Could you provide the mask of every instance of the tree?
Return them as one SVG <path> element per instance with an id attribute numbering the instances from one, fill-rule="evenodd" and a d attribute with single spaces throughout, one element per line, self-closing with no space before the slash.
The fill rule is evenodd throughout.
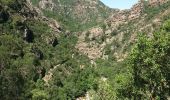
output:
<path id="1" fill-rule="evenodd" d="M 166 99 L 169 91 L 170 90 L 169 85 L 170 87 L 170 78 L 169 80 L 170 74 L 170 49 L 170 25 L 170 21 L 167 21 L 160 32 L 154 33 L 152 38 L 148 38 L 147 35 L 140 34 L 139 38 L 136 45 L 133 49 L 131 53 L 128 65 L 132 73 L 133 79 L 133 86 L 134 86 L 132 94 L 135 100 L 138 99 L 149 99 L 153 100 L 158 99 Z"/>

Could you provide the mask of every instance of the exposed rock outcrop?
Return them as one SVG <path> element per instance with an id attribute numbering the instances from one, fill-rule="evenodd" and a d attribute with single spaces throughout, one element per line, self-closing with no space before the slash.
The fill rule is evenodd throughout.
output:
<path id="1" fill-rule="evenodd" d="M 130 13 L 130 15 L 128 17 L 129 20 L 133 20 L 134 19 L 139 18 L 143 10 L 143 8 L 144 6 L 142 1 L 139 2 L 132 7 Z"/>
<path id="2" fill-rule="evenodd" d="M 51 19 L 49 20 L 48 21 L 48 25 L 56 32 L 61 32 L 61 28 L 59 24 L 56 20 L 52 19 Z"/>
<path id="3" fill-rule="evenodd" d="M 90 39 L 99 37 L 100 36 L 103 34 L 103 29 L 99 27 L 95 28 L 93 28 L 89 30 L 89 34 L 90 32 L 89 37 Z"/>
<path id="4" fill-rule="evenodd" d="M 155 6 L 163 4 L 167 2 L 169 0 L 148 0 L 150 6 Z"/>
<path id="5" fill-rule="evenodd" d="M 53 73 L 58 66 L 59 66 L 61 65 L 57 65 L 55 66 L 49 70 L 46 74 L 42 79 L 45 81 L 45 85 L 49 86 L 49 82 L 53 76 Z"/>
<path id="6" fill-rule="evenodd" d="M 111 16 L 107 21 L 107 23 L 111 23 L 111 27 L 117 27 L 122 24 L 126 22 L 128 17 L 127 18 L 127 13 L 126 15 L 127 11 L 117 11 L 119 12 L 112 15 Z"/>
<path id="7" fill-rule="evenodd" d="M 131 44 L 135 43 L 136 39 L 135 31 L 136 32 L 140 32 L 144 30 L 147 30 L 149 34 L 151 34 L 153 30 L 152 25 L 150 24 L 143 25 L 145 24 L 143 24 L 146 14 L 144 14 L 145 6 L 144 2 L 145 4 L 147 1 L 147 7 L 148 5 L 153 6 L 160 5 L 167 2 L 169 0 L 139 0 L 139 2 L 133 6 L 132 7 L 131 9 L 127 10 L 117 10 L 115 9 L 109 13 L 109 17 L 107 16 L 104 22 L 105 28 L 104 28 L 97 26 L 96 27 L 92 26 L 93 28 L 85 30 L 78 35 L 78 41 L 75 47 L 76 47 L 79 52 L 86 55 L 91 59 L 93 60 L 97 58 L 108 58 L 108 55 L 104 55 L 105 53 L 104 48 L 108 45 L 116 41 L 116 42 L 113 47 L 114 55 L 117 59 L 118 61 L 122 61 L 125 57 L 126 59 L 127 53 L 123 51 L 126 48 Z M 75 21 L 75 20 L 83 25 L 91 21 L 91 19 L 98 19 L 94 21 L 96 22 L 100 22 L 104 20 L 99 20 L 103 17 L 101 16 L 105 13 L 100 14 L 101 12 L 97 9 L 96 8 L 102 9 L 102 11 L 106 11 L 110 12 L 108 8 L 102 5 L 98 6 L 100 2 L 97 0 L 76 0 L 73 2 L 64 2 L 60 0 L 56 0 L 55 3 L 51 0 L 40 0 L 38 9 L 42 9 L 48 10 L 58 14 L 67 17 L 69 16 L 69 19 L 65 19 L 68 20 Z M 51 46 L 56 46 L 57 44 L 57 34 L 61 32 L 63 30 L 62 29 L 58 22 L 54 19 L 43 16 L 41 19 L 47 23 L 53 31 L 55 33 L 50 35 L 52 36 L 46 37 L 44 38 L 47 43 L 53 45 Z M 130 24 L 134 24 L 135 25 L 130 25 L 134 28 L 132 29 L 125 28 Z M 160 20 L 154 20 L 152 21 L 156 24 L 160 23 Z M 134 23 L 133 22 L 134 20 L 139 21 Z M 101 39 L 102 43 L 98 43 Z M 118 48 L 122 48 L 121 50 L 117 50 Z M 95 16 L 91 16 L 92 13 Z M 130 36 L 127 36 L 129 32 Z"/>
<path id="8" fill-rule="evenodd" d="M 39 3 L 39 7 L 42 9 L 48 9 L 52 11 L 55 5 L 52 0 L 41 0 Z"/>

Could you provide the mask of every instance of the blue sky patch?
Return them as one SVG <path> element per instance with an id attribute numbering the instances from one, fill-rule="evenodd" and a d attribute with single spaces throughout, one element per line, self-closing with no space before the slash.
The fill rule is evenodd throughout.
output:
<path id="1" fill-rule="evenodd" d="M 135 4 L 139 1 L 137 0 L 99 0 L 102 2 L 107 6 L 111 8 L 117 8 L 122 10 L 125 9 L 129 9 Z"/>

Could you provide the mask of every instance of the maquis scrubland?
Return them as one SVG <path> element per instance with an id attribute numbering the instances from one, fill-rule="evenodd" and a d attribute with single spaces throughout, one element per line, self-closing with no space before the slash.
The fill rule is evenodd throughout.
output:
<path id="1" fill-rule="evenodd" d="M 98 0 L 0 0 L 0 100 L 170 100 L 170 0 L 141 0 L 130 9 L 122 10 L 110 8 L 106 6 Z"/>

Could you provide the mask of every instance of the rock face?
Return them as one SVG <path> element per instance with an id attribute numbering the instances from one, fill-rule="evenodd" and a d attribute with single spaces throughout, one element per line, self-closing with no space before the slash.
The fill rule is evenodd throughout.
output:
<path id="1" fill-rule="evenodd" d="M 39 3 L 39 7 L 42 9 L 50 9 L 52 11 L 55 5 L 52 0 L 41 0 Z"/>
<path id="2" fill-rule="evenodd" d="M 91 39 L 96 38 L 102 35 L 103 33 L 103 29 L 99 27 L 100 28 L 93 28 L 90 30 L 89 31 L 90 35 L 89 33 L 89 38 Z"/>
<path id="3" fill-rule="evenodd" d="M 118 26 L 123 23 L 126 22 L 127 18 L 128 18 L 126 12 L 127 11 L 117 11 L 119 12 L 112 15 L 111 14 L 111 18 L 110 16 L 107 22 L 107 23 L 111 23 L 111 26 L 114 27 Z"/>
<path id="4" fill-rule="evenodd" d="M 144 8 L 144 2 L 146 2 L 146 0 L 141 0 L 136 4 L 129 10 L 118 10 L 116 14 L 116 12 L 110 17 L 110 21 L 115 24 L 118 25 L 121 23 L 122 23 L 128 20 L 129 21 L 139 18 L 143 12 Z M 169 0 L 149 0 L 147 1 L 150 6 L 155 6 L 163 4 L 167 2 Z"/>
<path id="5" fill-rule="evenodd" d="M 119 26 L 119 25 L 127 22 L 128 21 L 129 21 L 139 18 L 143 11 L 143 3 L 144 2 L 140 1 L 138 3 L 133 6 L 130 10 L 119 10 L 115 13 L 112 15 L 111 16 L 108 21 L 110 21 L 112 24 L 112 26 Z"/>
<path id="6" fill-rule="evenodd" d="M 167 2 L 167 0 L 157 1 L 149 1 L 141 0 L 136 4 L 129 10 L 118 10 L 109 17 L 105 22 L 106 28 L 102 30 L 103 29 L 98 27 L 96 28 L 92 28 L 87 31 L 89 32 L 82 33 L 81 34 L 79 37 L 79 40 L 76 46 L 76 47 L 78 50 L 80 52 L 86 55 L 91 59 L 93 60 L 97 58 L 107 59 L 108 57 L 107 53 L 105 56 L 105 49 L 106 45 L 111 45 L 111 50 L 113 53 L 113 55 L 118 62 L 121 61 L 123 61 L 128 55 L 128 51 L 127 53 L 125 49 L 126 49 L 131 45 L 135 43 L 137 35 L 134 33 L 142 32 L 140 31 L 144 32 L 144 30 L 147 30 L 148 36 L 152 36 L 153 29 L 152 24 L 145 22 L 145 17 L 147 16 L 144 11 L 144 3 L 148 2 L 147 6 L 151 6 L 149 5 L 152 4 L 155 6 L 154 3 L 157 5 L 159 5 Z M 103 42 L 99 44 L 97 42 L 103 35 L 106 36 Z M 88 41 L 84 41 L 84 38 L 87 33 L 88 33 L 88 37 L 89 39 Z M 157 19 L 150 19 L 153 21 L 158 25 L 157 23 L 161 21 Z M 116 34 L 113 36 L 111 36 L 112 33 Z M 127 28 L 130 27 L 131 25 L 131 28 Z"/>
<path id="7" fill-rule="evenodd" d="M 103 51 L 104 46 L 103 45 L 99 45 L 98 42 L 97 44 L 95 40 L 97 40 L 101 38 L 101 37 L 104 33 L 103 29 L 100 27 L 95 27 L 93 28 L 92 28 L 87 31 L 80 33 L 78 37 L 78 41 L 76 46 L 75 48 L 81 53 L 86 55 L 92 60 L 93 60 L 97 58 L 101 58 L 103 55 L 102 51 Z M 88 38 L 88 41 L 85 39 Z"/>
<path id="8" fill-rule="evenodd" d="M 140 1 L 139 3 L 135 4 L 132 8 L 130 12 L 130 15 L 128 17 L 129 20 L 133 20 L 134 19 L 139 18 L 143 10 L 143 3 Z"/>
<path id="9" fill-rule="evenodd" d="M 50 11 L 48 12 L 55 14 L 56 18 L 58 15 L 61 20 L 50 18 L 45 17 L 45 13 L 42 19 L 47 23 L 54 32 L 56 34 L 52 34 L 48 37 L 44 38 L 46 42 L 47 43 L 55 47 L 58 44 L 57 39 L 58 33 L 62 32 L 62 29 L 59 23 L 65 24 L 70 32 L 72 28 L 79 29 L 81 25 L 85 30 L 81 30 L 78 32 L 78 41 L 75 47 L 79 52 L 86 55 L 92 60 L 99 58 L 108 58 L 108 55 L 105 55 L 105 49 L 106 45 L 112 45 L 113 57 L 114 55 L 117 60 L 118 61 L 122 61 L 125 57 L 126 59 L 127 53 L 123 50 L 125 49 L 136 41 L 135 39 L 136 37 L 135 32 L 137 32 L 142 31 L 147 29 L 151 34 L 153 30 L 153 29 L 151 24 L 148 24 L 144 25 L 145 14 L 145 3 L 147 3 L 147 6 L 153 6 L 160 5 L 167 2 L 169 0 L 138 0 L 140 1 L 131 8 L 132 9 L 126 10 L 110 9 L 105 6 L 98 0 L 39 0 L 37 9 L 38 8 L 41 12 L 42 8 L 44 10 Z M 99 23 L 105 24 L 105 28 L 101 27 Z M 130 27 L 129 29 L 129 24 L 135 24 Z M 156 19 L 154 22 L 158 22 Z M 139 22 L 134 22 L 134 21 L 138 21 Z M 60 21 L 63 20 L 64 22 Z M 111 43 L 116 42 L 113 44 Z M 96 23 L 98 24 L 93 24 Z M 72 26 L 74 27 L 69 27 Z"/>
<path id="10" fill-rule="evenodd" d="M 93 45 L 92 47 L 89 47 L 89 44 L 84 42 L 78 42 L 76 46 L 76 47 L 78 50 L 79 51 L 84 54 L 88 56 L 91 60 L 93 60 L 97 58 L 101 58 L 102 56 L 102 50 L 100 50 L 100 47 L 95 46 L 97 45 Z"/>
<path id="11" fill-rule="evenodd" d="M 148 0 L 150 5 L 153 6 L 154 6 L 166 3 L 168 0 Z"/>
<path id="12" fill-rule="evenodd" d="M 59 24 L 56 20 L 52 19 L 50 19 L 49 21 L 48 19 L 49 26 L 56 32 L 61 32 L 61 28 Z"/>
<path id="13" fill-rule="evenodd" d="M 42 10 L 42 12 L 47 12 L 49 13 L 44 13 L 44 16 L 48 16 L 49 18 L 48 14 L 52 14 L 53 15 L 49 17 L 52 18 L 53 18 L 59 21 L 60 22 L 71 31 L 84 30 L 92 27 L 98 24 L 103 22 L 105 19 L 109 17 L 110 13 L 114 12 L 115 11 L 107 7 L 98 0 L 36 0 L 39 1 L 38 4 L 34 5 L 38 8 Z"/>

